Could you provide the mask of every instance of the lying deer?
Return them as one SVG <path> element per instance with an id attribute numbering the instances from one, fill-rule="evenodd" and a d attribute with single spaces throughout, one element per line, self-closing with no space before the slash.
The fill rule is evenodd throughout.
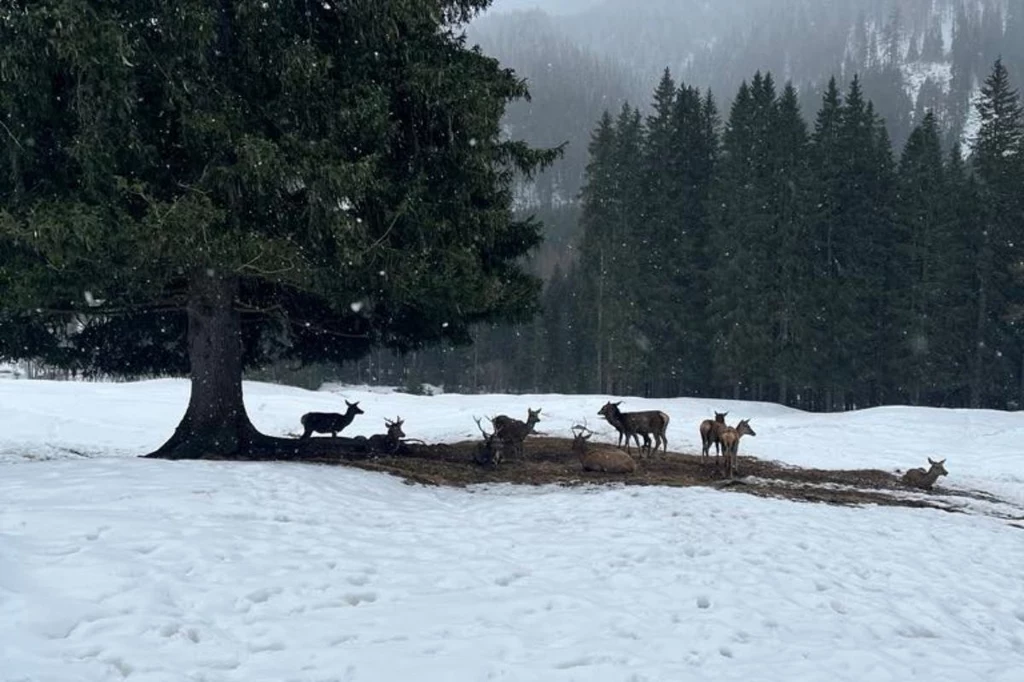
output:
<path id="1" fill-rule="evenodd" d="M 741 420 L 736 427 L 731 427 L 727 426 L 720 430 L 719 439 L 721 441 L 722 455 L 724 456 L 726 465 L 726 476 L 730 478 L 735 477 L 738 466 L 738 449 L 740 438 L 744 435 L 756 436 L 755 432 L 749 425 L 749 420 Z"/>
<path id="2" fill-rule="evenodd" d="M 483 427 L 480 418 L 473 417 L 482 435 L 484 440 L 477 448 L 474 458 L 476 463 L 483 466 L 494 467 L 501 463 L 502 456 L 502 449 L 500 441 L 496 440 L 495 433 L 487 433 Z"/>
<path id="3" fill-rule="evenodd" d="M 945 459 L 937 461 L 927 458 L 931 468 L 927 472 L 922 468 L 916 468 L 908 470 L 902 477 L 902 482 L 906 485 L 919 488 L 926 490 L 931 490 L 939 476 L 949 475 L 944 466 Z"/>
<path id="4" fill-rule="evenodd" d="M 665 434 L 669 421 L 668 415 L 661 411 L 621 412 L 618 407 L 622 401 L 614 403 L 608 402 L 599 410 L 598 415 L 603 417 L 615 428 L 620 432 L 620 437 L 625 436 L 627 454 L 631 451 L 629 443 L 631 436 L 641 450 L 645 449 L 650 453 L 651 443 L 649 435 L 653 434 L 655 439 L 654 452 L 661 446 L 667 454 L 667 438 Z M 645 443 L 641 448 L 639 438 L 642 434 Z"/>
<path id="5" fill-rule="evenodd" d="M 588 471 L 620 474 L 633 473 L 637 467 L 633 458 L 616 447 L 601 444 L 595 445 L 588 442 L 593 434 L 585 426 L 577 425 L 573 427 L 573 439 L 572 450 L 579 459 L 583 470 Z"/>
<path id="6" fill-rule="evenodd" d="M 391 421 L 385 418 L 385 424 L 387 428 L 387 434 L 376 434 L 370 437 L 367 442 L 368 448 L 371 452 L 390 454 L 396 454 L 402 445 L 401 439 L 406 435 L 402 429 L 403 421 L 400 417 L 396 417 L 397 420 Z"/>
<path id="7" fill-rule="evenodd" d="M 351 403 L 346 400 L 347 409 L 346 414 L 314 412 L 310 412 L 301 416 L 301 423 L 304 429 L 301 439 L 308 439 L 312 433 L 331 433 L 333 437 L 348 426 L 358 414 L 364 414 L 363 410 L 358 407 L 358 402 Z"/>
<path id="8" fill-rule="evenodd" d="M 699 428 L 702 444 L 702 452 L 701 456 L 702 464 L 706 464 L 706 460 L 710 455 L 709 453 L 712 442 L 716 449 L 716 461 L 720 454 L 720 431 L 726 427 L 725 418 L 729 412 L 720 413 L 716 411 L 714 420 L 708 419 L 702 421 Z"/>
<path id="9" fill-rule="evenodd" d="M 494 430 L 493 436 L 502 443 L 503 447 L 510 446 L 517 455 L 523 456 L 523 443 L 526 437 L 532 433 L 536 425 L 540 420 L 541 409 L 535 410 L 528 408 L 528 419 L 524 422 L 501 414 L 491 419 Z"/>

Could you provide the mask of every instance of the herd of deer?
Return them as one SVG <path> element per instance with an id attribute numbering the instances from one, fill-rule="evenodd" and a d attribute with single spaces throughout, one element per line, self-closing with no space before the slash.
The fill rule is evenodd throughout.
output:
<path id="1" fill-rule="evenodd" d="M 584 471 L 624 474 L 636 471 L 636 462 L 631 455 L 630 440 L 634 442 L 640 453 L 656 454 L 659 448 L 667 455 L 667 431 L 670 416 L 660 411 L 621 412 L 618 401 L 606 403 L 597 413 L 618 431 L 618 446 L 589 443 L 593 433 L 585 424 L 573 426 L 572 452 L 578 456 Z M 541 409 L 528 409 L 527 419 L 523 421 L 502 414 L 491 418 L 492 431 L 488 433 L 482 425 L 480 418 L 473 417 L 483 437 L 474 458 L 478 464 L 492 467 L 498 465 L 507 453 L 523 458 L 523 443 L 540 421 Z M 745 435 L 756 436 L 747 419 L 740 420 L 736 426 L 727 425 L 725 419 L 728 413 L 715 411 L 715 418 L 702 421 L 699 428 L 702 445 L 701 462 L 706 466 L 712 443 L 716 451 L 716 469 L 720 468 L 720 461 L 724 457 L 726 478 L 733 478 L 737 473 L 739 441 Z M 300 418 L 304 431 L 300 438 L 307 439 L 314 433 L 329 433 L 334 437 L 351 423 L 356 415 L 365 413 L 357 404 L 346 401 L 347 409 L 344 414 L 315 412 L 306 413 Z M 398 453 L 405 435 L 402 418 L 385 419 L 386 433 L 371 436 L 366 440 L 368 451 L 384 454 Z M 930 490 L 939 476 L 947 475 L 944 465 L 945 460 L 934 461 L 929 458 L 930 469 L 917 468 L 906 471 L 901 480 L 905 485 Z M 624 439 L 626 451 L 620 450 Z"/>

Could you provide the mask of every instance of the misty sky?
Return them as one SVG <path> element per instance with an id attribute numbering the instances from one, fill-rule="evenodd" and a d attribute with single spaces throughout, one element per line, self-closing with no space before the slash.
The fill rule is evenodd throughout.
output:
<path id="1" fill-rule="evenodd" d="M 498 12 L 537 8 L 543 9 L 550 14 L 566 14 L 576 12 L 601 2 L 603 0 L 495 0 L 490 10 Z"/>

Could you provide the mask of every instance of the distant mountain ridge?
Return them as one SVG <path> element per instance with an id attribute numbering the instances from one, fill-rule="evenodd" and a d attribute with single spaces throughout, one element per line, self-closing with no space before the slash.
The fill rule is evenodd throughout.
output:
<path id="1" fill-rule="evenodd" d="M 833 74 L 843 83 L 859 73 L 867 95 L 886 119 L 895 147 L 899 148 L 925 110 L 935 111 L 948 143 L 968 140 L 972 132 L 971 101 L 996 57 L 1001 55 L 1017 85 L 1024 84 L 1024 0 L 713 0 L 616 0 L 543 3 L 524 0 L 504 0 L 498 7 L 557 6 L 558 15 L 542 11 L 490 12 L 470 25 L 470 39 L 529 79 L 534 98 L 532 105 L 512 107 L 508 119 L 509 130 L 534 142 L 569 141 L 569 154 L 555 175 L 542 179 L 532 200 L 541 203 L 572 198 L 578 191 L 586 161 L 585 149 L 593 126 L 604 109 L 616 110 L 626 100 L 645 108 L 664 67 L 687 84 L 712 89 L 724 112 L 740 83 L 759 71 L 771 71 L 778 81 L 792 80 L 800 91 L 804 117 L 813 120 L 822 87 Z"/>

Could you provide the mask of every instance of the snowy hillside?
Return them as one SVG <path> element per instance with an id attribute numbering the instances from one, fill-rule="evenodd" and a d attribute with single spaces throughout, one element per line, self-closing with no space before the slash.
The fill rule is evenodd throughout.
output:
<path id="1" fill-rule="evenodd" d="M 992 516 L 888 507 L 836 507 L 767 499 L 704 488 L 583 487 L 578 488 L 491 486 L 463 490 L 404 485 L 398 478 L 345 468 L 296 464 L 167 462 L 132 457 L 158 445 L 171 433 L 187 402 L 187 382 L 170 380 L 120 384 L 1 381 L 0 399 L 0 681 L 133 680 L 678 680 L 682 679 L 769 680 L 1015 680 L 1024 666 L 1024 538 L 1019 527 Z M 774 405 L 691 400 L 646 401 L 626 398 L 628 409 L 656 406 L 670 414 L 670 450 L 698 451 L 697 423 L 717 409 L 752 420 L 758 435 L 744 440 L 745 453 L 795 464 L 895 469 L 924 464 L 925 456 L 947 457 L 948 487 L 972 487 L 1024 502 L 1024 460 L 1019 413 L 891 407 L 838 415 L 808 414 Z M 584 417 L 607 438 L 611 435 L 595 415 L 605 396 L 422 396 L 343 387 L 319 393 L 249 382 L 245 398 L 256 426 L 275 435 L 294 432 L 303 411 L 336 409 L 344 396 L 367 410 L 350 428 L 361 435 L 379 431 L 385 417 L 403 416 L 409 436 L 431 441 L 467 438 L 476 433 L 471 416 L 543 408 L 541 430 L 558 436 Z"/>

